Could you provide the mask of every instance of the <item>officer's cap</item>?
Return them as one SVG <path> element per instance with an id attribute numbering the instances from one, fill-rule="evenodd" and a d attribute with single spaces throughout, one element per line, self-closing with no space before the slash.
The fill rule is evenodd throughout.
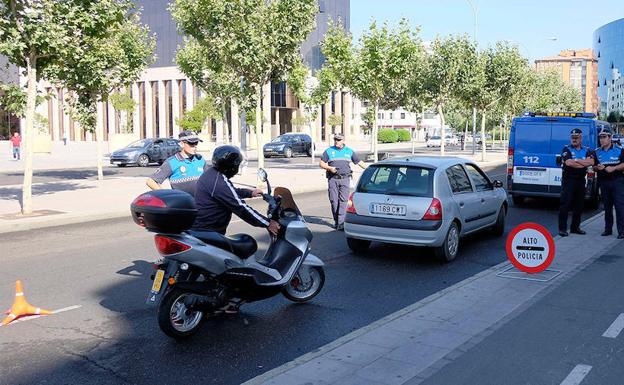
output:
<path id="1" fill-rule="evenodd" d="M 605 127 L 603 127 L 599 132 L 598 136 L 611 136 L 612 134 L 611 130 L 609 128 Z"/>
<path id="2" fill-rule="evenodd" d="M 204 142 L 197 136 L 197 134 L 190 130 L 185 130 L 179 133 L 179 140 L 185 142 L 187 142 L 193 144 L 200 142 Z"/>
<path id="3" fill-rule="evenodd" d="M 570 135 L 573 137 L 577 137 L 582 135 L 582 130 L 577 128 L 575 128 L 571 130 Z"/>
<path id="4" fill-rule="evenodd" d="M 339 133 L 333 135 L 335 136 L 333 137 L 335 141 L 340 141 L 344 140 L 344 135 L 343 135 Z"/>

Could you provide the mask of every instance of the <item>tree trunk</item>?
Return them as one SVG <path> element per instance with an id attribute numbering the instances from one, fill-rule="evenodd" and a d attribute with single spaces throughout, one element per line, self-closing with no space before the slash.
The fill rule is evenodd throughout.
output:
<path id="1" fill-rule="evenodd" d="M 377 122 L 378 110 L 379 106 L 377 101 L 374 104 L 374 112 L 373 125 L 372 130 L 371 137 L 373 152 L 373 161 L 376 162 L 378 161 L 378 127 Z"/>
<path id="2" fill-rule="evenodd" d="M 256 134 L 257 148 L 258 168 L 264 168 L 264 162 L 263 145 L 262 141 L 263 137 L 262 130 L 263 125 L 262 106 L 261 107 L 262 95 L 261 89 L 259 86 L 258 91 L 258 97 L 256 109 L 256 121 L 255 128 Z"/>
<path id="3" fill-rule="evenodd" d="M 463 138 L 461 150 L 465 150 L 466 143 L 468 130 L 469 120 L 470 119 L 466 118 L 466 121 L 464 133 L 464 138 Z"/>
<path id="4" fill-rule="evenodd" d="M 27 77 L 27 98 L 25 118 L 26 122 L 25 132 L 22 133 L 24 138 L 23 153 L 25 163 L 24 168 L 24 173 L 22 193 L 22 214 L 27 215 L 32 214 L 33 209 L 32 204 L 32 185 L 33 167 L 34 145 L 35 136 L 34 129 L 34 121 L 36 105 L 37 87 L 37 59 L 34 52 L 31 51 L 26 61 Z"/>
<path id="5" fill-rule="evenodd" d="M 104 179 L 103 172 L 102 149 L 102 145 L 103 141 L 102 142 L 103 136 L 101 132 L 97 134 L 97 166 L 98 180 L 101 181 Z"/>
<path id="6" fill-rule="evenodd" d="M 484 110 L 482 111 L 481 130 L 481 140 L 482 142 L 481 161 L 485 161 L 486 153 L 486 144 L 485 135 L 486 115 L 486 111 Z"/>
<path id="7" fill-rule="evenodd" d="M 443 156 L 445 155 L 445 120 L 443 112 L 443 107 L 440 103 L 440 105 L 438 105 L 438 112 L 440 116 L 441 125 L 440 132 L 441 143 L 440 146 L 440 155 Z"/>
<path id="8" fill-rule="evenodd" d="M 222 104 L 223 125 L 223 136 L 222 140 L 224 144 L 229 144 L 230 140 L 229 125 L 227 117 L 227 112 L 226 103 L 222 101 L 221 106 Z"/>

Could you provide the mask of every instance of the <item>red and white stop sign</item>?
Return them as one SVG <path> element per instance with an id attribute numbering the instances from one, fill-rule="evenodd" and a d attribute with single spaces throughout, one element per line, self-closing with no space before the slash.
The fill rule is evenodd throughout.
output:
<path id="1" fill-rule="evenodd" d="M 506 246 L 506 250 L 508 258 L 513 265 L 520 270 L 527 273 L 538 273 L 545 270 L 551 264 L 554 259 L 555 251 L 555 247 L 553 238 L 547 230 L 539 224 L 527 222 L 519 225 L 513 229 L 507 238 Z"/>

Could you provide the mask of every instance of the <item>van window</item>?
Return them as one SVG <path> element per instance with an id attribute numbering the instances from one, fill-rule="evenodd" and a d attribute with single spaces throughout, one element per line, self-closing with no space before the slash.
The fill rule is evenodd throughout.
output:
<path id="1" fill-rule="evenodd" d="M 453 194 L 460 194 L 465 193 L 472 192 L 472 186 L 469 178 L 465 171 L 461 165 L 457 164 L 447 169 L 446 172 Z"/>
<path id="2" fill-rule="evenodd" d="M 419 167 L 391 165 L 379 165 L 368 167 L 363 173 L 356 191 L 364 193 L 429 197 L 433 197 L 433 180 L 434 170 L 426 168 Z"/>

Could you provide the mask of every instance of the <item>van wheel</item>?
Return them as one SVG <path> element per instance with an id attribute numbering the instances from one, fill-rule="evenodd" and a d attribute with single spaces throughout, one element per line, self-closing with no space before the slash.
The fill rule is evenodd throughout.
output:
<path id="1" fill-rule="evenodd" d="M 505 226 L 506 210 L 505 206 L 501 206 L 500 210 L 499 211 L 496 223 L 493 225 L 492 230 L 495 236 L 500 237 L 504 234 Z"/>
<path id="2" fill-rule="evenodd" d="M 522 196 L 513 195 L 512 198 L 512 202 L 513 200 L 514 205 L 522 205 L 524 202 L 526 197 Z"/>
<path id="3" fill-rule="evenodd" d="M 371 243 L 371 241 L 347 237 L 347 239 L 346 237 L 348 247 L 354 252 L 357 253 L 362 253 L 367 251 Z"/>
<path id="4" fill-rule="evenodd" d="M 448 229 L 447 234 L 443 243 L 441 246 L 434 249 L 435 254 L 437 259 L 438 259 L 442 262 L 446 263 L 450 262 L 456 258 L 458 252 L 459 246 L 459 229 L 456 222 L 452 222 Z"/>

